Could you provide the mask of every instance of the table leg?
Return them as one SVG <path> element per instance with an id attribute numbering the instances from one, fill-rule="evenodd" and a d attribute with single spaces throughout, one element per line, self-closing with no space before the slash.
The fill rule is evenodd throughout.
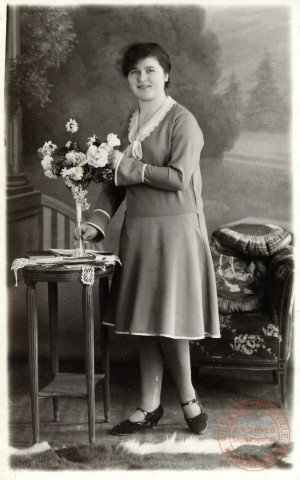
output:
<path id="1" fill-rule="evenodd" d="M 83 288 L 83 314 L 85 333 L 85 353 L 86 375 L 88 402 L 88 413 L 89 435 L 90 444 L 94 445 L 95 441 L 95 394 L 94 371 L 94 317 L 93 294 L 92 286 L 84 285 Z"/>
<path id="2" fill-rule="evenodd" d="M 39 443 L 39 414 L 38 391 L 38 329 L 37 306 L 36 291 L 35 284 L 27 285 L 26 296 L 27 313 L 29 330 L 29 366 L 30 382 L 31 402 L 32 416 L 33 438 L 33 443 Z"/>
<path id="3" fill-rule="evenodd" d="M 57 344 L 58 329 L 58 287 L 57 282 L 49 282 L 48 285 L 49 316 L 50 340 L 51 369 L 51 370 L 54 375 L 59 372 L 58 342 Z M 57 422 L 59 421 L 59 411 L 58 398 L 53 396 L 53 411 L 54 421 Z"/>
<path id="4" fill-rule="evenodd" d="M 110 422 L 110 394 L 109 387 L 110 383 L 109 374 L 109 326 L 101 324 L 104 314 L 109 293 L 108 277 L 99 280 L 99 295 L 100 317 L 101 344 L 101 353 L 102 367 L 104 375 L 105 375 L 104 380 L 103 396 L 104 408 L 104 414 L 105 422 Z"/>

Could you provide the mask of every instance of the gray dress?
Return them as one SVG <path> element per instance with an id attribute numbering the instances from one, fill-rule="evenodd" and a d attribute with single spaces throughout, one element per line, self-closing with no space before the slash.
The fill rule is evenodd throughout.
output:
<path id="1" fill-rule="evenodd" d="M 123 266 L 117 266 L 114 274 L 104 323 L 115 327 L 116 333 L 124 334 L 163 336 L 180 339 L 200 339 L 206 336 L 220 337 L 220 333 L 215 275 L 208 240 L 201 195 L 200 155 L 203 144 L 203 136 L 195 118 L 188 110 L 176 102 L 165 114 L 161 120 L 142 142 L 142 159 L 138 160 L 126 152 L 115 171 L 115 186 L 113 190 L 100 193 L 96 209 L 87 221 L 98 228 L 104 235 L 106 226 L 126 195 L 127 204 L 125 218 L 121 231 L 119 255 Z M 133 120 L 131 115 L 122 122 L 120 135 L 122 152 L 129 145 L 128 132 Z"/>

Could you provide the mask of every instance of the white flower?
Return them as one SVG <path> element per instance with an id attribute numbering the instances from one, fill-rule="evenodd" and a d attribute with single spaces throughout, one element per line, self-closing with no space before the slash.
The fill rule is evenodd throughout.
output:
<path id="1" fill-rule="evenodd" d="M 113 149 L 113 147 L 107 143 L 105 142 L 101 144 L 100 147 L 101 148 L 105 150 L 109 155 L 112 153 Z"/>
<path id="2" fill-rule="evenodd" d="M 121 143 L 116 134 L 110 133 L 107 137 L 107 143 L 112 147 L 118 146 L 122 144 Z"/>
<path id="3" fill-rule="evenodd" d="M 66 127 L 67 131 L 72 132 L 70 133 L 74 133 L 78 131 L 78 124 L 76 120 L 71 119 L 67 122 Z"/>
<path id="4" fill-rule="evenodd" d="M 81 180 L 83 176 L 83 168 L 81 166 L 77 166 L 76 168 L 75 166 L 75 172 L 72 177 L 75 180 Z"/>
<path id="5" fill-rule="evenodd" d="M 69 165 L 80 166 L 81 166 L 85 164 L 86 162 L 86 156 L 85 154 L 81 152 L 77 152 L 73 150 L 65 154 L 66 163 Z"/>
<path id="6" fill-rule="evenodd" d="M 53 159 L 51 156 L 47 155 L 46 154 L 41 162 L 41 164 L 44 170 L 48 170 L 50 169 L 51 171 L 51 166 Z"/>
<path id="7" fill-rule="evenodd" d="M 73 150 L 71 151 L 67 153 L 66 152 L 65 158 L 67 162 L 67 164 L 75 164 L 76 162 L 76 152 Z"/>
<path id="8" fill-rule="evenodd" d="M 51 141 L 49 141 L 44 143 L 43 147 L 38 149 L 38 153 L 42 154 L 44 156 L 49 155 L 47 156 L 51 156 L 55 149 L 57 149 L 57 146 Z"/>
<path id="9" fill-rule="evenodd" d="M 65 168 L 61 171 L 61 174 L 63 178 L 67 178 L 68 177 L 72 180 L 78 181 L 82 179 L 83 175 L 83 168 L 80 166 L 76 166 L 78 167 L 73 167 L 69 169 Z"/>
<path id="10" fill-rule="evenodd" d="M 63 178 L 66 178 L 67 176 L 71 176 L 73 170 L 75 170 L 75 168 L 73 167 L 69 169 L 67 169 L 66 167 L 62 169 L 61 174 Z"/>
<path id="11" fill-rule="evenodd" d="M 82 152 L 78 152 L 76 153 L 77 161 L 77 166 L 83 166 L 86 162 L 86 155 Z"/>
<path id="12" fill-rule="evenodd" d="M 96 145 L 93 145 L 89 146 L 89 147 L 87 151 L 87 157 L 92 156 L 90 157 L 94 157 L 96 154 L 98 149 Z"/>
<path id="13" fill-rule="evenodd" d="M 71 146 L 72 143 L 73 142 L 69 141 L 64 145 L 68 148 Z"/>
<path id="14" fill-rule="evenodd" d="M 50 170 L 45 170 L 44 174 L 48 177 L 51 178 L 58 178 L 57 175 L 53 174 L 54 173 Z"/>
<path id="15" fill-rule="evenodd" d="M 93 136 L 88 138 L 88 140 L 87 145 L 91 146 L 94 144 L 92 143 L 96 141 L 96 135 L 94 134 Z"/>
<path id="16" fill-rule="evenodd" d="M 87 152 L 87 155 L 86 162 L 90 165 L 96 168 L 100 167 L 104 167 L 107 163 L 108 155 L 107 151 L 100 147 L 96 148 L 98 147 L 94 146 L 90 146 Z"/>

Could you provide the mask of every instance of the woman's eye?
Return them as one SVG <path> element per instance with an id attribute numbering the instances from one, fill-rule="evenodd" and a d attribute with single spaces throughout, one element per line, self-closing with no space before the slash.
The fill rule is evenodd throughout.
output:
<path id="1" fill-rule="evenodd" d="M 129 73 L 132 75 L 138 74 L 137 73 L 137 71 L 135 70 L 133 70 Z"/>
<path id="2" fill-rule="evenodd" d="M 148 68 L 147 73 L 151 73 L 154 72 L 154 69 L 149 69 Z"/>

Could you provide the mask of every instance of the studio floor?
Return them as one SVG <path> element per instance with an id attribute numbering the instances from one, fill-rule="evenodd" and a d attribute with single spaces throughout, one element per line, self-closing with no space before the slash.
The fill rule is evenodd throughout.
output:
<path id="1" fill-rule="evenodd" d="M 193 369 L 193 382 L 209 418 L 209 426 L 204 435 L 208 439 L 218 440 L 218 425 L 226 409 L 235 403 L 250 398 L 263 399 L 278 404 L 279 400 L 279 387 L 274 384 L 272 372 L 215 370 Z M 139 404 L 139 365 L 133 364 L 112 364 L 110 384 L 111 392 L 110 423 L 104 422 L 101 384 L 96 387 L 96 442 L 114 443 L 120 441 L 120 437 L 109 435 L 110 430 L 114 424 L 126 419 Z M 53 448 L 88 443 L 87 409 L 86 398 L 59 398 L 60 422 L 53 422 L 52 400 L 48 398 L 40 400 L 40 441 L 47 441 Z M 9 362 L 9 445 L 18 448 L 24 448 L 32 445 L 32 435 L 31 412 L 29 389 L 28 367 L 25 362 Z M 156 429 L 144 429 L 134 436 L 140 441 L 161 442 L 176 433 L 179 438 L 185 438 L 191 434 L 187 428 L 172 380 L 166 370 L 164 378 L 161 400 L 165 413 Z M 287 404 L 283 411 L 290 425 L 292 441 L 293 437 L 293 371 L 289 369 L 287 379 Z M 60 371 L 83 372 L 83 365 L 79 363 L 60 363 Z M 41 362 L 39 366 L 40 378 L 40 387 L 49 373 L 49 366 L 47 362 Z M 96 374 L 101 371 L 96 364 Z M 257 420 L 257 415 L 253 420 L 254 424 Z"/>

